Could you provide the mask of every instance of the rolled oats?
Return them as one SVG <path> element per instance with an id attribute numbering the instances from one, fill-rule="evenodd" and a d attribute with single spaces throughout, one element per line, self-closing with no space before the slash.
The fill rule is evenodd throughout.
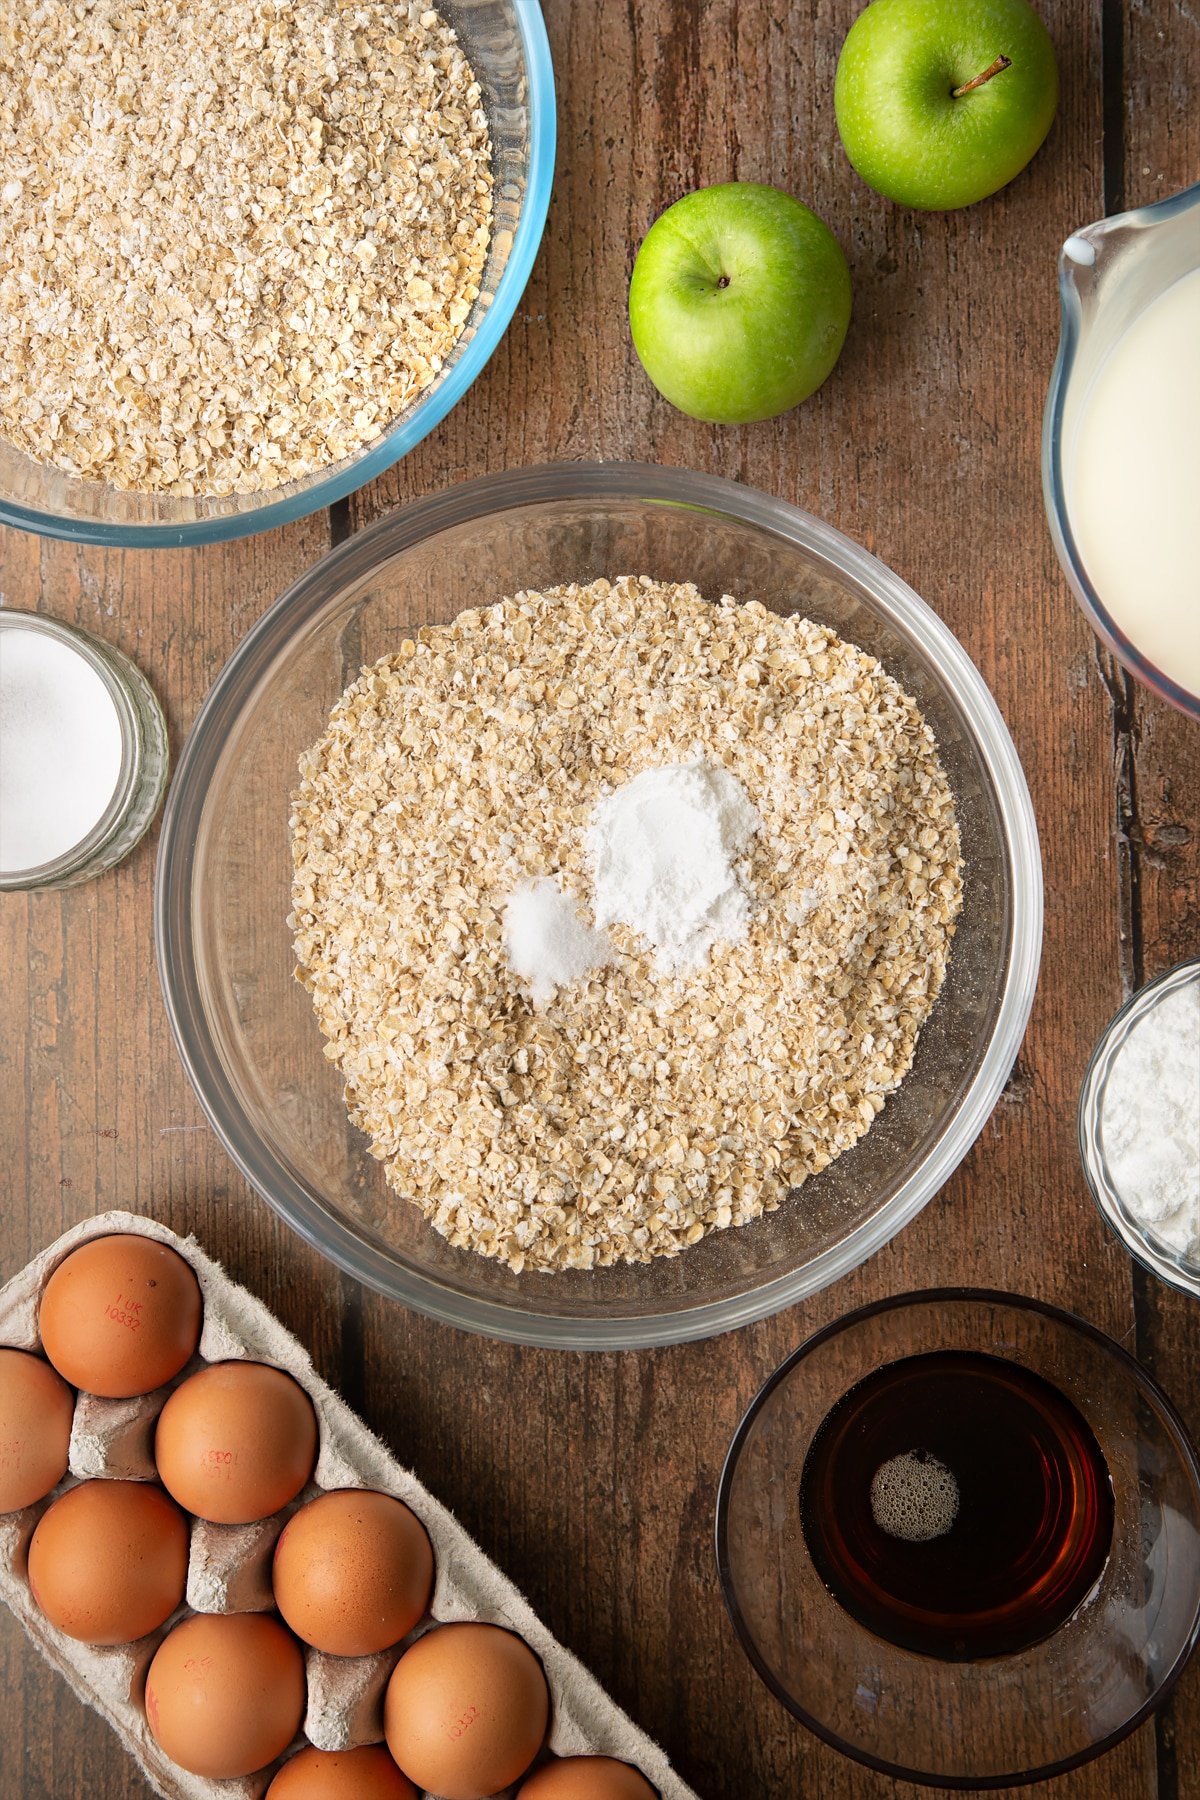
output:
<path id="1" fill-rule="evenodd" d="M 346 458 L 377 438 L 436 376 L 477 298 L 488 247 L 492 204 L 491 142 L 479 84 L 450 26 L 413 0 L 193 0 L 147 5 L 141 0 L 36 0 L 0 8 L 0 434 L 42 462 L 123 488 L 211 497 L 274 488 Z"/>
<path id="2" fill-rule="evenodd" d="M 953 801 L 931 731 L 914 703 L 872 658 L 815 623 L 641 577 L 520 594 L 432 629 L 364 671 L 335 707 L 324 737 L 304 756 L 292 811 L 295 953 L 355 1124 L 366 1133 L 391 1185 L 451 1241 L 525 1269 L 584 1268 L 675 1253 L 710 1232 L 754 1219 L 863 1136 L 903 1078 L 942 982 L 961 901 L 961 861 Z M 744 941 L 717 943 L 704 967 L 663 980 L 650 948 L 619 924 L 610 930 L 617 958 L 535 1010 L 506 964 L 500 907 L 519 881 L 552 875 L 590 917 L 585 826 L 597 798 L 643 769 L 700 754 L 730 769 L 762 817 L 745 866 L 756 909 Z"/>

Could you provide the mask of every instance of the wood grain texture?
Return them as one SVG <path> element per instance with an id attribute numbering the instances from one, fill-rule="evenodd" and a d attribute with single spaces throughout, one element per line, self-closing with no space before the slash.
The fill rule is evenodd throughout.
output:
<path id="1" fill-rule="evenodd" d="M 1138 986 L 1182 960 L 1200 955 L 1200 727 L 1126 680 L 1117 711 L 1118 827 L 1126 837 L 1127 878 L 1124 887 L 1125 987 Z M 1110 204 L 1123 207 L 1141 205 L 1200 180 L 1200 11 L 1186 0 L 1155 6 L 1140 0 L 1125 11 L 1122 44 L 1121 117 L 1109 120 L 1111 140 L 1120 128 L 1119 154 L 1109 156 Z M 1136 1350 L 1182 1408 L 1193 1434 L 1200 1432 L 1200 1311 L 1192 1297 L 1175 1293 L 1141 1270 L 1135 1272 Z M 1183 1800 L 1200 1790 L 1200 1682 L 1194 1665 L 1155 1725 L 1159 1800 Z"/>
<path id="2" fill-rule="evenodd" d="M 310 1346 L 321 1368 L 526 1590 L 548 1623 L 664 1745 L 705 1800 L 808 1794 L 858 1800 L 908 1792 L 827 1752 L 773 1704 L 738 1650 L 718 1597 L 711 1544 L 715 1482 L 737 1419 L 765 1375 L 811 1330 L 866 1299 L 941 1281 L 1007 1286 L 1069 1304 L 1149 1357 L 1200 1428 L 1195 1308 L 1141 1285 L 1089 1205 L 1074 1149 L 1074 1099 L 1090 1047 L 1128 980 L 1200 947 L 1200 733 L 1112 678 L 1059 573 L 1042 513 L 1037 462 L 1041 411 L 1058 333 L 1055 251 L 1071 227 L 1101 214 L 1117 166 L 1138 199 L 1198 176 L 1196 12 L 1182 0 L 1044 0 L 1063 71 L 1063 107 L 1047 147 L 1013 188 L 970 212 L 938 218 L 904 214 L 868 192 L 845 165 L 832 120 L 832 73 L 854 0 L 549 0 L 561 130 L 556 188 L 542 254 L 506 339 L 466 399 L 406 461 L 340 512 L 238 546 L 122 555 L 0 537 L 0 590 L 7 605 L 35 606 L 108 635 L 139 660 L 165 699 L 176 746 L 222 661 L 267 602 L 344 528 L 465 476 L 554 458 L 633 457 L 729 474 L 818 512 L 871 547 L 914 585 L 956 631 L 991 683 L 1025 763 L 1043 835 L 1048 899 L 1043 977 L 1027 1041 L 1005 1097 L 960 1173 L 904 1236 L 831 1292 L 731 1338 L 637 1357 L 575 1356 L 495 1346 L 402 1312 L 330 1270 L 248 1193 L 208 1133 L 172 1050 L 151 960 L 152 838 L 116 873 L 62 896 L 0 897 L 0 1182 L 0 1275 L 9 1273 L 68 1222 L 120 1202 L 192 1230 Z M 855 275 L 855 319 L 841 366 L 801 410 L 764 426 L 722 431 L 682 419 L 652 392 L 628 344 L 623 300 L 632 252 L 654 215 L 692 185 L 734 178 L 775 181 L 813 204 L 843 240 Z M 42 1666 L 7 1616 L 0 1620 L 0 1800 L 133 1797 L 146 1792 L 112 1738 Z M 1054 1785 L 1060 1800 L 1170 1800 L 1200 1791 L 1200 1679 L 1186 1679 L 1160 1733 L 1148 1727 L 1102 1762 Z M 1136 809 L 1117 807 L 1132 769 Z"/>

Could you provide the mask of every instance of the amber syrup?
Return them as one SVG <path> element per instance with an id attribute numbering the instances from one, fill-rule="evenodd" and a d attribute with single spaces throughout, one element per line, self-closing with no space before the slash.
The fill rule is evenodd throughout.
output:
<path id="1" fill-rule="evenodd" d="M 853 1387 L 827 1415 L 805 1459 L 800 1492 L 801 1522 L 813 1564 L 831 1595 L 872 1634 L 904 1648 L 945 1660 L 965 1661 L 1014 1654 L 1054 1634 L 1095 1589 L 1110 1551 L 1115 1513 L 1110 1475 L 1096 1436 L 1074 1404 L 1049 1381 L 1004 1358 L 949 1350 L 910 1357 L 885 1366 Z"/>

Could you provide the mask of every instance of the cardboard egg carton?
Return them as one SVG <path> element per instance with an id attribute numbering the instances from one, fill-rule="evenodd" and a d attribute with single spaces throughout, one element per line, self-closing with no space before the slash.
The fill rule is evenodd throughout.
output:
<path id="1" fill-rule="evenodd" d="M 397 1496 L 420 1518 L 432 1542 L 437 1572 L 430 1614 L 410 1637 L 443 1622 L 480 1619 L 516 1631 L 541 1659 L 551 1694 L 550 1750 L 559 1756 L 593 1752 L 621 1758 L 640 1769 L 665 1800 L 697 1800 L 656 1745 L 618 1708 L 588 1671 L 551 1635 L 516 1589 L 453 1517 L 368 1429 L 316 1372 L 304 1348 L 255 1296 L 236 1284 L 196 1244 L 148 1218 L 110 1211 L 68 1231 L 0 1289 L 0 1345 L 38 1350 L 38 1309 L 46 1280 L 68 1253 L 86 1240 L 114 1233 L 139 1233 L 178 1250 L 194 1270 L 202 1291 L 205 1312 L 197 1357 L 171 1385 L 134 1400 L 106 1400 L 80 1392 L 76 1401 L 68 1476 L 47 1500 L 0 1518 L 0 1594 L 44 1655 L 83 1700 L 106 1718 L 163 1800 L 260 1800 L 279 1764 L 242 1780 L 214 1781 L 184 1772 L 165 1757 L 149 1732 L 142 1706 L 146 1672 L 160 1641 L 187 1613 L 257 1611 L 272 1608 L 271 1565 L 275 1542 L 290 1513 L 322 1490 L 364 1486 Z M 186 1604 L 157 1632 L 131 1645 L 108 1649 L 81 1645 L 53 1627 L 33 1602 L 26 1576 L 26 1552 L 38 1519 L 56 1496 L 77 1481 L 94 1478 L 154 1479 L 154 1423 L 171 1389 L 204 1363 L 236 1359 L 263 1361 L 289 1372 L 310 1395 L 321 1432 L 313 1481 L 291 1506 L 270 1519 L 242 1527 L 192 1521 Z M 410 1640 L 377 1656 L 341 1659 L 306 1649 L 308 1696 L 302 1743 L 333 1751 L 383 1741 L 383 1697 L 391 1671 Z"/>

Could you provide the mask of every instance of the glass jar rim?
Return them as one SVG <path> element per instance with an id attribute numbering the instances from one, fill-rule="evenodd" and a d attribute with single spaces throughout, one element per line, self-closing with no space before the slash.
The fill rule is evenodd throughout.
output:
<path id="1" fill-rule="evenodd" d="M 18 892 L 60 886 L 107 866 L 103 855 L 121 836 L 138 800 L 143 771 L 145 743 L 139 699 L 157 709 L 165 742 L 165 727 L 154 691 L 127 658 L 85 630 L 29 609 L 0 607 L 0 630 L 25 629 L 48 636 L 77 654 L 100 680 L 113 706 L 121 737 L 121 763 L 114 790 L 104 810 L 84 836 L 57 857 L 41 864 L 12 869 L 0 868 L 0 892 Z M 157 798 L 142 826 L 128 844 L 122 846 L 121 856 L 133 848 L 157 810 Z M 132 679 L 135 675 L 141 694 L 135 694 Z"/>

